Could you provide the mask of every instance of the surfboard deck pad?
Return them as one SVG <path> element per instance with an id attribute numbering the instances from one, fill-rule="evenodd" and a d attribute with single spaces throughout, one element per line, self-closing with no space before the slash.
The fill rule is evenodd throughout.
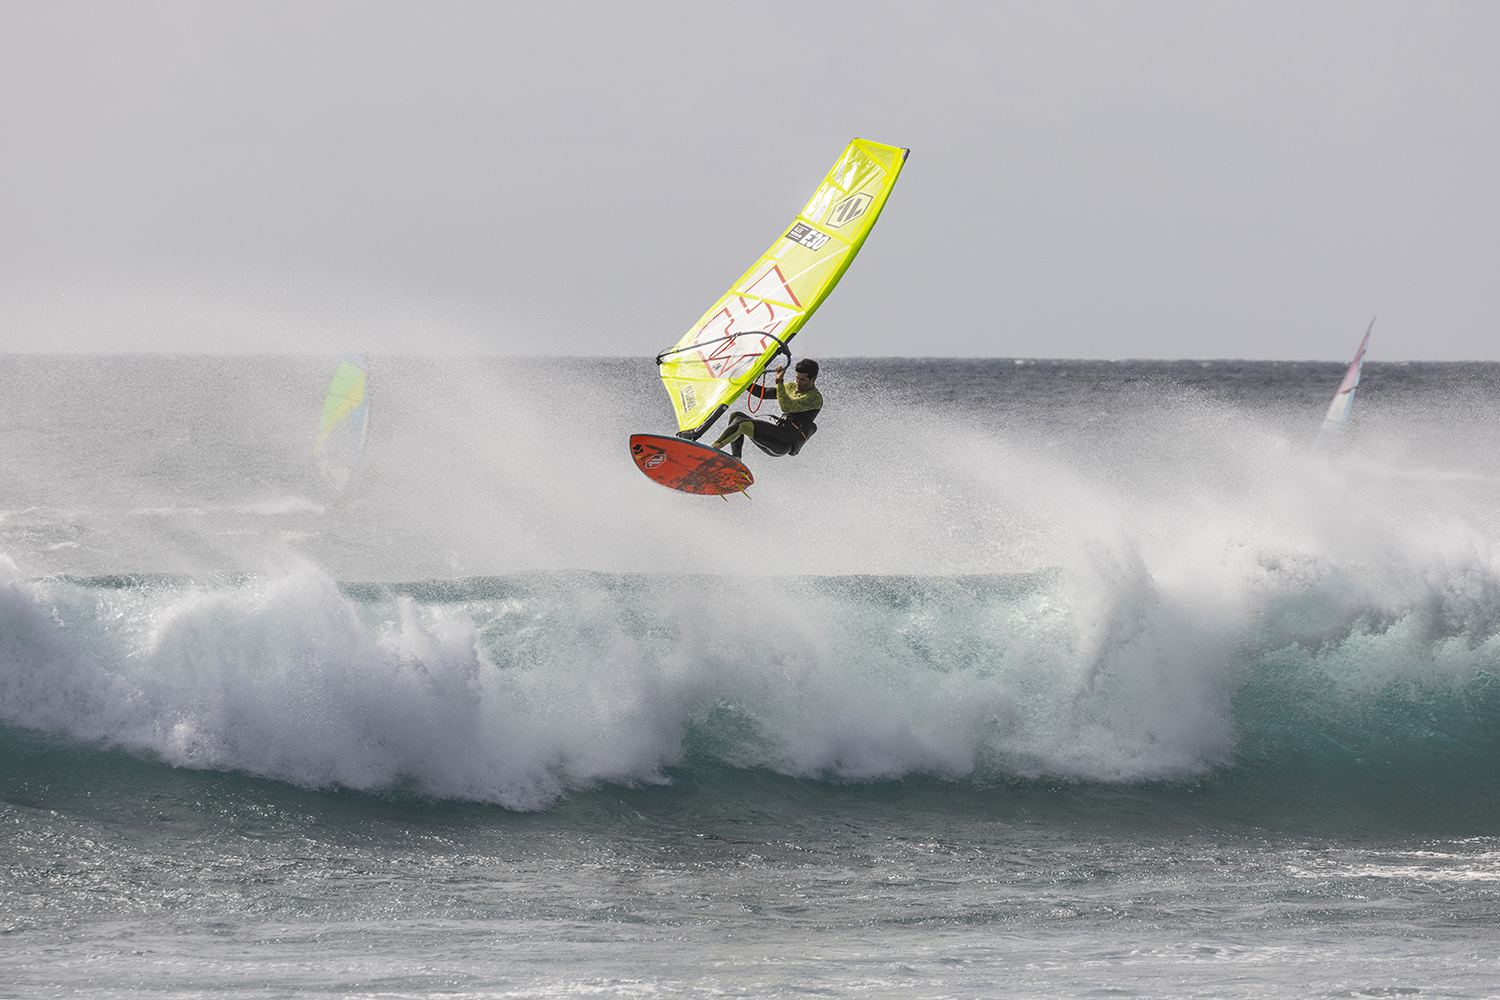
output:
<path id="1" fill-rule="evenodd" d="M 632 458 L 639 469 L 652 480 L 673 489 L 694 494 L 719 495 L 741 492 L 754 483 L 753 475 L 743 463 L 729 454 L 699 443 L 672 436 L 649 434 L 634 434 L 629 439 Z"/>

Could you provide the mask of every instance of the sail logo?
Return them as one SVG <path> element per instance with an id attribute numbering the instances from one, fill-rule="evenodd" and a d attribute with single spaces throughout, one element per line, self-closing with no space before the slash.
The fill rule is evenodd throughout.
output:
<path id="1" fill-rule="evenodd" d="M 692 386 L 687 384 L 683 384 L 680 390 L 680 398 L 684 412 L 691 412 L 697 406 L 696 395 Z"/>
<path id="2" fill-rule="evenodd" d="M 864 192 L 859 192 L 847 197 L 834 205 L 825 223 L 835 228 L 839 228 L 857 219 L 863 215 L 873 201 L 873 196 Z"/>
<path id="3" fill-rule="evenodd" d="M 711 353 L 701 349 L 699 353 L 714 379 L 734 378 L 736 370 L 745 368 L 768 349 L 771 342 L 765 330 L 752 330 L 734 329 L 751 320 L 751 310 L 746 309 L 746 302 L 741 297 L 738 310 L 722 309 L 704 330 L 717 332 L 721 335 L 710 338 L 708 343 L 715 344 Z M 775 307 L 763 302 L 755 308 L 767 310 L 774 320 L 776 314 Z M 736 311 L 740 318 L 735 318 Z"/>
<path id="4" fill-rule="evenodd" d="M 786 239 L 815 251 L 820 250 L 830 238 L 827 234 L 823 234 L 813 227 L 805 223 L 797 222 L 786 235 Z"/>
<path id="5" fill-rule="evenodd" d="M 742 286 L 723 298 L 720 308 L 704 320 L 695 339 L 701 345 L 698 353 L 713 379 L 733 378 L 737 370 L 742 373 L 777 343 L 778 331 L 795 318 L 802 306 L 779 267 L 772 263 L 746 276 Z M 716 386 L 707 391 L 712 395 L 719 391 Z"/>

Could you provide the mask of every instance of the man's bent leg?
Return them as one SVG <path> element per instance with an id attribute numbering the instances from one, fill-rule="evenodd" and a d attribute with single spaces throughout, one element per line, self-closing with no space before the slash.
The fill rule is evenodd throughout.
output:
<path id="1" fill-rule="evenodd" d="M 750 436 L 753 440 L 754 432 L 754 421 L 748 414 L 737 411 L 730 415 L 727 426 L 724 431 L 712 446 L 719 449 L 730 443 L 732 455 L 737 458 L 741 457 L 743 444 L 742 436 Z"/>

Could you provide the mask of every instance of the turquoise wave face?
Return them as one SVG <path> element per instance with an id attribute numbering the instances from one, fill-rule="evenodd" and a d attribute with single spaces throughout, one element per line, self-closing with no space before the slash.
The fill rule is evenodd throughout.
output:
<path id="1" fill-rule="evenodd" d="M 1357 658 L 1382 643 L 1363 629 L 1338 645 L 1314 652 L 1292 647 L 1263 656 L 1234 702 L 1238 734 L 1233 764 L 1210 783 L 1236 815 L 1275 824 L 1335 825 L 1356 819 L 1364 825 L 1452 829 L 1475 835 L 1490 832 L 1500 796 L 1500 684 L 1491 649 L 1457 656 L 1439 642 L 1426 655 L 1405 659 L 1399 672 L 1375 679 Z"/>
<path id="2" fill-rule="evenodd" d="M 1311 584 L 1305 574 L 1233 623 L 1115 563 L 1091 577 L 1069 572 L 962 576 L 680 577 L 657 574 L 548 573 L 402 584 L 338 584 L 314 570 L 269 577 L 121 577 L 10 582 L 5 590 L 0 711 L 18 767 L 29 755 L 15 747 L 72 745 L 149 762 L 319 788 L 544 810 L 603 788 L 703 785 L 730 795 L 759 775 L 859 789 L 914 782 L 985 800 L 1038 790 L 1112 803 L 1110 790 L 1260 823 L 1335 823 L 1334 815 L 1395 822 L 1476 821 L 1500 803 L 1500 658 L 1485 583 L 1469 569 L 1404 606 L 1334 573 Z"/>

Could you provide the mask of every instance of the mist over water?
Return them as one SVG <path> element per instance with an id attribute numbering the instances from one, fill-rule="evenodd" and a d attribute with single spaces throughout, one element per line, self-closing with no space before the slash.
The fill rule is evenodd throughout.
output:
<path id="1" fill-rule="evenodd" d="M 629 870 L 709 891 L 716 917 L 658 899 L 647 923 L 767 930 L 723 901 L 775 911 L 838 868 L 910 881 L 911 890 L 821 894 L 815 910 L 838 941 L 855 926 L 897 928 L 907 905 L 964 939 L 1002 925 L 1036 927 L 1033 960 L 1051 962 L 1112 920 L 1133 921 L 1153 974 L 1169 983 L 1189 924 L 1170 900 L 1199 894 L 1234 869 L 1221 919 L 1266 947 L 1288 947 L 1299 893 L 1344 900 L 1378 876 L 1400 901 L 1388 933 L 1426 921 L 1465 927 L 1486 913 L 1500 787 L 1500 425 L 1492 416 L 1500 365 L 1367 365 L 1350 432 L 1330 453 L 1309 448 L 1342 365 L 823 359 L 821 433 L 799 457 L 773 460 L 750 450 L 754 499 L 687 497 L 651 484 L 630 463 L 627 434 L 673 429 L 650 364 L 634 360 L 371 360 L 371 427 L 364 460 L 342 494 L 322 484 L 310 454 L 322 392 L 336 358 L 0 358 L 0 483 L 0 814 L 16 820 L 13 931 L 42 949 L 57 896 L 30 877 L 43 856 L 95 858 L 58 879 L 134 880 L 82 843 L 104 838 L 137 868 L 227 851 L 245 871 L 358 868 L 410 884 L 383 903 L 329 889 L 212 911 L 250 934 L 268 905 L 295 923 L 380 906 L 414 920 L 575 921 L 601 894 L 638 913 Z M 461 917 L 441 900 L 454 865 L 504 879 Z M 836 993 L 865 991 L 876 975 L 847 957 L 802 969 Z M 1337 926 L 1373 941 L 1327 969 L 1372 968 L 1387 930 L 1340 908 Z M 613 946 L 573 954 L 591 972 L 573 986 L 609 989 L 625 953 Z M 393 984 L 393 992 L 506 980 L 472 971 Z M 1400 845 L 1365 854 L 1308 853 L 1306 837 Z M 711 972 L 637 979 L 646 995 L 672 995 Z M 706 945 L 691 933 L 684 952 L 653 936 L 655 953 L 688 969 Z M 1436 881 L 1468 892 L 1433 910 L 1420 893 Z M 581 864 L 592 874 L 543 890 L 555 865 Z M 550 966 L 514 981 L 571 992 Z M 759 883 L 729 879 L 725 857 L 757 866 Z M 79 910 L 85 922 L 125 918 L 116 904 Z M 1090 974 L 1065 962 L 1073 977 L 1055 995 L 1078 995 Z M 920 982 L 953 990 L 951 971 L 936 965 Z M 174 907 L 157 886 L 119 892 Z M 538 892 L 557 894 L 553 913 L 527 908 Z M 1316 949 L 1297 952 L 1303 970 L 1329 960 Z M 349 989 L 353 972 L 306 988 Z M 1251 930 L 1266 905 L 1284 914 Z"/>
<path id="2" fill-rule="evenodd" d="M 632 429 L 671 429 L 649 366 L 635 361 L 374 361 L 368 457 L 342 495 L 318 480 L 307 450 L 325 363 L 304 359 L 8 359 L 7 504 L 3 522 L 7 672 L 0 696 L 5 722 L 191 766 L 244 771 L 314 788 L 397 789 L 534 810 L 601 783 L 656 784 L 689 759 L 693 733 L 710 759 L 792 776 L 862 781 L 923 775 L 956 780 L 1198 781 L 1252 759 L 1274 768 L 1341 750 L 1361 760 L 1362 718 L 1392 698 L 1427 706 L 1430 731 L 1385 732 L 1392 767 L 1489 783 L 1500 586 L 1496 557 L 1497 427 L 1481 407 L 1495 387 L 1493 366 L 1369 366 L 1354 430 L 1331 456 L 1307 447 L 1334 365 L 831 361 L 820 381 L 830 405 L 816 446 L 791 461 L 752 456 L 754 499 L 678 496 L 638 476 L 621 444 Z"/>

